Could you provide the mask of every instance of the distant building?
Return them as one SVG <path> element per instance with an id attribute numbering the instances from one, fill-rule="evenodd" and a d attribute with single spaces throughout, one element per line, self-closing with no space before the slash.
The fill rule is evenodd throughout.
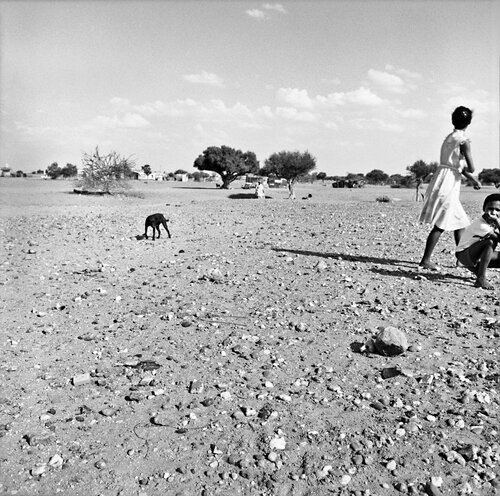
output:
<path id="1" fill-rule="evenodd" d="M 189 180 L 187 172 L 186 174 L 175 174 L 175 179 L 176 181 L 180 181 L 185 182 Z"/>
<path id="2" fill-rule="evenodd" d="M 9 166 L 5 166 L 0 168 L 0 177 L 9 177 L 12 171 L 10 167 Z"/>

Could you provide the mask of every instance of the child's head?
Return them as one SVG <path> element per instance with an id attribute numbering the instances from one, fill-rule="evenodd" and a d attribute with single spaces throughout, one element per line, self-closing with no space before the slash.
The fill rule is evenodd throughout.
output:
<path id="1" fill-rule="evenodd" d="M 473 112 L 468 108 L 463 106 L 459 106 L 453 111 L 452 116 L 452 123 L 457 130 L 462 130 L 466 128 L 470 124 L 472 117 Z"/>
<path id="2" fill-rule="evenodd" d="M 491 216 L 495 217 L 499 217 L 500 213 L 500 196 L 499 192 L 494 194 L 491 194 L 486 197 L 483 204 L 483 211 Z"/>

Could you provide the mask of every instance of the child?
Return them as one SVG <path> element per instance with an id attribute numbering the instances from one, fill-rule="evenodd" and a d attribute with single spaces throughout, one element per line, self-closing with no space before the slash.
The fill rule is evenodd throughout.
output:
<path id="1" fill-rule="evenodd" d="M 430 261 L 434 249 L 443 231 L 454 231 L 455 244 L 458 244 L 463 230 L 470 222 L 459 200 L 461 178 L 462 174 L 473 182 L 475 189 L 481 189 L 481 184 L 471 175 L 474 171 L 474 166 L 471 154 L 469 139 L 465 136 L 465 131 L 472 119 L 472 110 L 462 106 L 455 109 L 452 115 L 452 122 L 455 130 L 445 138 L 441 148 L 440 163 L 426 191 L 424 203 L 420 217 L 420 222 L 433 224 L 433 228 L 428 236 L 423 257 L 419 265 L 424 268 L 434 270 L 439 270 L 438 266 Z"/>
<path id="2" fill-rule="evenodd" d="M 483 206 L 483 215 L 474 221 L 465 229 L 456 250 L 456 256 L 459 262 L 475 273 L 477 278 L 473 286 L 485 289 L 493 289 L 486 279 L 486 268 L 491 267 L 500 268 L 500 253 L 495 251 L 497 244 L 500 239 L 500 194 L 492 194 L 486 197 Z"/>

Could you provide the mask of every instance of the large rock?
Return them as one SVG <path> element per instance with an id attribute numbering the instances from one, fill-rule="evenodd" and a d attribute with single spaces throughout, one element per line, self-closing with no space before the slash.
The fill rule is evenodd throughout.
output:
<path id="1" fill-rule="evenodd" d="M 405 352 L 408 348 L 408 344 L 407 339 L 404 333 L 395 327 L 389 326 L 378 333 L 375 339 L 375 347 L 378 352 L 379 353 L 386 356 L 395 356 Z"/>

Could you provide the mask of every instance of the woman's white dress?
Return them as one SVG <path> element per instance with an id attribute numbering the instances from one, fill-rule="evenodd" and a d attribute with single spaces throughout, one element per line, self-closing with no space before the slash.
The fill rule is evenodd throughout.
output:
<path id="1" fill-rule="evenodd" d="M 466 165 L 464 158 L 460 151 L 460 145 L 469 141 L 463 130 L 455 130 L 446 137 L 441 148 L 440 163 L 427 189 L 422 210 L 420 216 L 420 222 L 431 224 L 446 231 L 452 231 L 467 227 L 470 223 L 468 218 L 459 199 L 462 171 Z"/>

